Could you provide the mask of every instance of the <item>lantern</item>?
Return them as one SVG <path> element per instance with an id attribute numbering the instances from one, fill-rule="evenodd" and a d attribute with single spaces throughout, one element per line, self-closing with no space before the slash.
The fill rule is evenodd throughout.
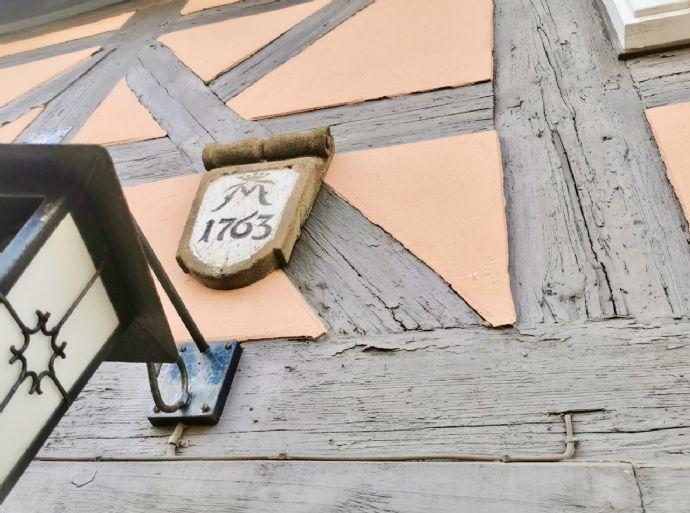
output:
<path id="1" fill-rule="evenodd" d="M 227 355 L 215 346 L 209 350 L 151 251 L 133 221 L 107 151 L 98 146 L 46 146 L 0 145 L 0 503 L 102 360 L 148 363 L 155 400 L 164 407 L 152 417 L 183 412 L 190 405 L 186 368 L 174 342 L 149 269 L 149 262 L 171 296 L 203 353 L 193 356 L 196 364 L 208 363 L 229 372 L 220 374 L 225 396 L 216 398 L 223 403 L 240 353 L 236 343 L 223 344 Z M 180 398 L 174 407 L 165 407 L 157 385 L 157 370 L 151 362 L 177 363 L 166 375 L 184 376 Z M 223 404 L 208 413 L 216 421 Z"/>

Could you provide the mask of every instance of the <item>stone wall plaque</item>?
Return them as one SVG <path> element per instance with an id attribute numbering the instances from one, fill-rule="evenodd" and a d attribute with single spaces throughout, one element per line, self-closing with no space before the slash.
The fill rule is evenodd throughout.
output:
<path id="1" fill-rule="evenodd" d="M 302 225 L 309 214 L 333 154 L 334 144 L 328 128 L 320 128 L 310 132 L 275 135 L 267 139 L 250 139 L 229 145 L 211 144 L 204 149 L 203 158 L 205 166 L 209 171 L 202 180 L 193 203 L 178 247 L 177 260 L 184 271 L 191 273 L 207 286 L 219 289 L 232 289 L 252 284 L 288 262 Z"/>

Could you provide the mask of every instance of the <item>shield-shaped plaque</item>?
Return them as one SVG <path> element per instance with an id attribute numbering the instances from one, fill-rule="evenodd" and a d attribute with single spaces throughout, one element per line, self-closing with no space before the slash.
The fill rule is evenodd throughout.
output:
<path id="1" fill-rule="evenodd" d="M 210 144 L 206 147 L 203 154 L 205 166 L 211 170 L 202 178 L 178 247 L 177 260 L 185 272 L 190 272 L 206 285 L 213 288 L 230 289 L 246 286 L 257 281 L 288 261 L 302 225 L 309 214 L 333 154 L 333 140 L 327 127 L 305 133 L 283 134 L 264 139 L 255 138 L 229 145 Z"/>

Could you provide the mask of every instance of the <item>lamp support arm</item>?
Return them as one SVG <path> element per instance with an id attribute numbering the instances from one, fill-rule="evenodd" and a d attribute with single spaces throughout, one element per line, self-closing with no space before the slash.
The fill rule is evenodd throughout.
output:
<path id="1" fill-rule="evenodd" d="M 187 329 L 200 352 L 205 354 L 208 350 L 209 346 L 177 291 L 143 232 L 134 219 L 134 221 L 146 258 L 158 281 L 173 305 L 177 313 Z"/>

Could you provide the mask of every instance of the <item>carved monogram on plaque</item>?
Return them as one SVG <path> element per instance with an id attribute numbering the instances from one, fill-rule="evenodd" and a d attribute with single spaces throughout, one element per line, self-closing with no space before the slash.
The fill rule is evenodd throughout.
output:
<path id="1" fill-rule="evenodd" d="M 280 224 L 284 210 L 297 182 L 299 176 L 298 172 L 288 168 L 261 171 L 221 176 L 208 186 L 198 212 L 191 235 L 190 246 L 194 255 L 201 261 L 210 266 L 224 268 L 248 259 L 274 238 L 277 228 Z"/>

